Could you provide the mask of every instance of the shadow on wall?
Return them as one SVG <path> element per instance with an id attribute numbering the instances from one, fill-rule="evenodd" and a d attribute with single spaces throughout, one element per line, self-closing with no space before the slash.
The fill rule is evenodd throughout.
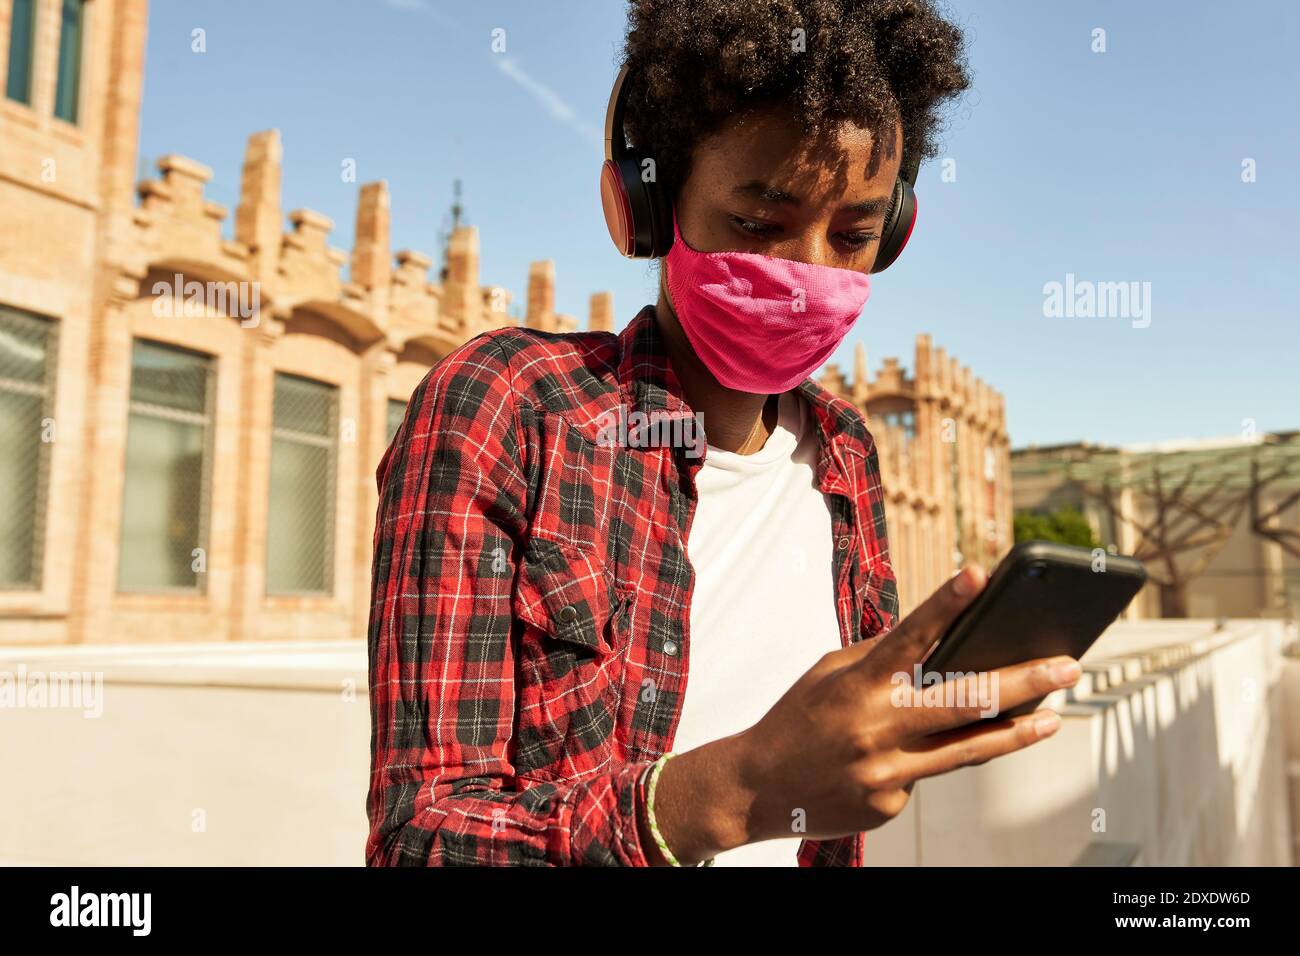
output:
<path id="1" fill-rule="evenodd" d="M 1049 740 L 1006 758 L 919 784 L 909 811 L 868 842 L 868 861 L 873 864 L 972 865 L 1067 865 L 1093 858 L 1098 844 L 1125 851 L 1109 856 L 1143 865 L 1291 865 L 1293 842 L 1287 802 L 1287 729 L 1293 749 L 1300 745 L 1300 727 L 1288 728 L 1283 696 L 1300 690 L 1300 661 L 1281 656 L 1289 630 L 1283 622 L 1232 622 L 1220 633 L 1209 622 L 1179 621 L 1113 627 L 1151 633 L 1157 641 L 1119 657 L 1084 659 L 1085 675 L 1071 700 L 1060 694 L 1046 703 L 1062 713 L 1062 728 Z"/>

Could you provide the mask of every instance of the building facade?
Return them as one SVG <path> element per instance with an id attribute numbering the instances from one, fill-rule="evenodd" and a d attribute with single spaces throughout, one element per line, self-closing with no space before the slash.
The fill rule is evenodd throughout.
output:
<path id="1" fill-rule="evenodd" d="M 966 563 L 979 563 L 990 571 L 1013 544 L 1009 441 L 1006 428 L 1005 398 L 923 335 L 917 336 L 912 374 L 908 375 L 895 358 L 887 358 L 875 378 L 869 376 L 865 345 L 856 347 L 854 377 L 851 383 L 834 364 L 826 368 L 820 383 L 862 408 L 877 446 L 885 495 L 891 554 L 899 584 L 900 604 L 905 612 L 915 606 Z"/>
<path id="2" fill-rule="evenodd" d="M 331 221 L 310 209 L 281 211 L 281 143 L 275 130 L 256 134 L 248 142 L 231 239 L 222 233 L 229 212 L 203 195 L 212 170 L 183 156 L 163 157 L 156 179 L 135 183 L 146 22 L 145 0 L 3 0 L 0 5 L 0 191 L 0 481 L 6 504 L 0 523 L 0 641 L 30 643 L 358 636 L 364 632 L 375 494 L 373 471 L 414 387 L 437 358 L 481 330 L 512 323 L 507 290 L 478 281 L 478 233 L 470 226 L 453 230 L 439 281 L 430 281 L 430 256 L 389 249 L 389 195 L 383 181 L 361 186 L 351 254 L 328 247 Z M 530 270 L 527 323 L 561 331 L 577 323 L 554 312 L 554 265 L 540 262 Z M 611 320 L 609 297 L 592 297 L 596 323 Z"/>
<path id="3" fill-rule="evenodd" d="M 204 197 L 213 170 L 185 156 L 160 158 L 156 178 L 136 182 L 147 0 L 0 0 L 0 296 L 0 644 L 356 639 L 366 632 L 375 495 L 374 471 L 414 389 L 433 362 L 480 331 L 515 323 L 506 288 L 479 282 L 477 230 L 455 226 L 437 277 L 428 254 L 389 248 L 390 195 L 383 181 L 360 186 L 351 251 L 330 247 L 331 220 L 305 208 L 281 209 L 282 145 L 274 129 L 249 137 L 234 213 Z M 877 435 L 904 606 L 910 606 L 955 569 L 959 552 L 989 560 L 1010 544 L 1002 399 L 921 339 L 911 379 L 891 359 L 877 380 L 867 381 L 863 354 L 853 384 L 831 368 L 825 381 L 865 410 Z M 576 329 L 576 319 L 555 313 L 555 264 L 544 260 L 529 268 L 524 324 L 553 332 Z M 612 298 L 601 292 L 591 297 L 590 327 L 614 330 Z"/>

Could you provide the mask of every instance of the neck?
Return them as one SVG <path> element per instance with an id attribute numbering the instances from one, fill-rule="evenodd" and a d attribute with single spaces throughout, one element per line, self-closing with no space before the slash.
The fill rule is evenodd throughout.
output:
<path id="1" fill-rule="evenodd" d="M 709 445 L 739 454 L 751 454 L 762 448 L 775 428 L 777 420 L 776 396 L 749 393 L 733 390 L 721 385 L 696 355 L 684 333 L 670 303 L 661 277 L 660 293 L 656 305 L 656 320 L 666 345 L 669 360 L 682 388 L 686 400 L 693 412 L 701 416 Z"/>

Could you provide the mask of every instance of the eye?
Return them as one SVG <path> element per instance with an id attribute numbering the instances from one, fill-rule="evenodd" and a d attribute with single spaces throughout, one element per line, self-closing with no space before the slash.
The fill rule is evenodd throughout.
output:
<path id="1" fill-rule="evenodd" d="M 852 249 L 859 249 L 864 247 L 868 244 L 879 239 L 879 235 L 868 232 L 851 232 L 839 234 L 839 239 Z"/>
<path id="2" fill-rule="evenodd" d="M 729 214 L 729 218 L 733 225 L 751 235 L 763 237 L 770 235 L 780 229 L 779 225 L 771 223 L 748 219 L 734 214 Z"/>

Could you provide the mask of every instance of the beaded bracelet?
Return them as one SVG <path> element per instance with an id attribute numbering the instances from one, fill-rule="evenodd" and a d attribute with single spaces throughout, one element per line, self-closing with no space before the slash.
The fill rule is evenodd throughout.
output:
<path id="1" fill-rule="evenodd" d="M 661 756 L 654 764 L 651 769 L 646 799 L 646 811 L 648 827 L 660 851 L 667 862 L 674 867 L 683 866 L 672 853 L 658 828 L 654 812 L 654 799 L 659 773 L 670 758 L 677 756 L 672 751 Z M 713 857 L 694 866 L 711 866 L 715 863 Z"/>

